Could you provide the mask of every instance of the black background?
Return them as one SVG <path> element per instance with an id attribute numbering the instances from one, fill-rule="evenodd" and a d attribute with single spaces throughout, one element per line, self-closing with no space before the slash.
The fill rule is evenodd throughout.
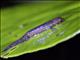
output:
<path id="1" fill-rule="evenodd" d="M 1 60 L 80 60 L 80 34 L 77 35 L 69 40 L 61 43 L 57 45 L 54 47 L 50 48 L 40 51 L 26 54 L 16 57 L 7 59 L 2 59 L 1 57 Z M 19 4 L 20 3 L 15 3 L 15 0 L 13 2 L 10 0 L 6 0 L 8 1 L 3 1 L 1 4 L 1 8 L 5 8 L 14 6 L 15 5 Z"/>

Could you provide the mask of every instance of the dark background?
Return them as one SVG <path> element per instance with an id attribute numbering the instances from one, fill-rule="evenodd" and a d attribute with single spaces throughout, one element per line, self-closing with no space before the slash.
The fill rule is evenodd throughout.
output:
<path id="1" fill-rule="evenodd" d="M 1 60 L 80 60 L 80 34 L 77 35 L 71 39 L 67 41 L 63 42 L 59 44 L 54 47 L 50 48 L 40 51 L 26 54 L 16 57 L 7 59 L 2 59 L 1 57 Z M 8 0 L 4 1 L 4 0 L 3 1 L 0 5 L 1 5 L 1 8 L 5 8 L 14 6 L 18 4 L 21 4 L 19 3 L 14 2 L 17 0 L 12 1 L 10 0 Z"/>
<path id="2" fill-rule="evenodd" d="M 29 1 L 65 1 L 63 0 L 0 0 L 0 4 L 1 8 L 8 7 L 12 7 L 12 6 L 22 3 L 26 3 L 24 2 L 29 3 L 31 2 Z M 65 0 L 68 1 L 79 1 L 80 3 L 80 0 Z"/>

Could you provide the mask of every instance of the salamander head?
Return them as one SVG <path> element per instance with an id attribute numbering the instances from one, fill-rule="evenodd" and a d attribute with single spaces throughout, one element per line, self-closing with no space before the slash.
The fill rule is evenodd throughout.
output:
<path id="1" fill-rule="evenodd" d="M 58 17 L 52 20 L 52 21 L 54 24 L 58 24 L 64 21 L 64 19 L 60 17 Z"/>

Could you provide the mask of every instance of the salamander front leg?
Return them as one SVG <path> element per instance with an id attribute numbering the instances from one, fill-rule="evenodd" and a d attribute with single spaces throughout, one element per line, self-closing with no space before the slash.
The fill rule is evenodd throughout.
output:
<path id="1" fill-rule="evenodd" d="M 52 32 L 54 32 L 58 29 L 51 27 L 50 28 Z"/>

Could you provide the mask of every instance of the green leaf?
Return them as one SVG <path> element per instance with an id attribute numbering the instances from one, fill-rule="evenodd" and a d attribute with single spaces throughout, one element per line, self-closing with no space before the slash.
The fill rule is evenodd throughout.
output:
<path id="1" fill-rule="evenodd" d="M 6 8 L 2 8 L 1 11 L 1 50 L 0 54 L 1 52 L 1 57 L 4 58 L 15 57 L 23 54 L 30 53 L 41 50 L 49 48 L 55 46 L 55 45 L 60 43 L 64 41 L 66 41 L 73 37 L 77 34 L 80 33 L 80 4 L 79 0 L 78 2 L 62 1 L 52 1 L 54 2 L 50 1 L 52 2 L 32 2 L 27 4 L 25 3 L 17 5 L 12 7 Z M 58 25 L 57 25 L 54 27 L 52 27 L 57 29 L 55 31 L 49 30 L 46 31 L 36 36 L 32 37 L 29 41 L 25 41 L 25 42 L 20 44 L 5 52 L 2 52 L 3 49 L 13 42 L 17 40 L 23 36 L 26 32 L 50 20 L 56 18 L 56 17 L 60 17 L 64 19 L 64 22 Z"/>

